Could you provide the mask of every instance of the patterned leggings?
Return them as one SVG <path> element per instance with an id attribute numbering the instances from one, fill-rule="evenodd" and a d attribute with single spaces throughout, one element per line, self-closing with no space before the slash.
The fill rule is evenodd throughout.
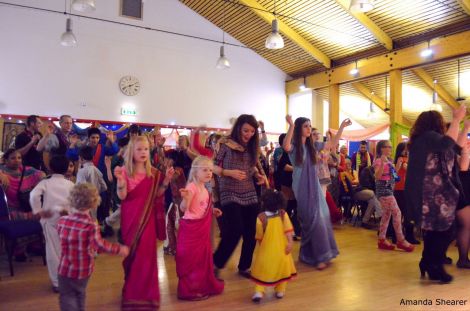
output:
<path id="1" fill-rule="evenodd" d="M 379 200 L 383 211 L 380 224 L 379 233 L 379 239 L 386 239 L 386 233 L 388 225 L 389 225 L 390 217 L 393 217 L 393 226 L 395 230 L 397 241 L 404 241 L 405 239 L 403 234 L 401 221 L 402 221 L 401 217 L 401 213 L 397 203 L 394 196 L 388 196 L 380 197 Z"/>

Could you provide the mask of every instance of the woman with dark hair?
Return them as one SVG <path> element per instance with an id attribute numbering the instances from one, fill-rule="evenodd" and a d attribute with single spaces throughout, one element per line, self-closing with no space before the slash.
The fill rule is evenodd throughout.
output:
<path id="1" fill-rule="evenodd" d="M 415 238 L 414 233 L 414 224 L 411 219 L 410 214 L 407 208 L 405 198 L 404 190 L 406 178 L 406 174 L 408 165 L 408 151 L 406 142 L 402 142 L 397 145 L 395 154 L 394 163 L 396 171 L 399 177 L 399 181 L 395 183 L 394 191 L 393 193 L 400 210 L 403 216 L 403 224 L 404 228 L 405 238 L 409 243 L 414 244 L 420 244 L 420 242 Z"/>
<path id="2" fill-rule="evenodd" d="M 312 137 L 312 127 L 309 119 L 305 118 L 297 118 L 294 123 L 291 116 L 289 115 L 285 117 L 289 125 L 289 129 L 283 143 L 284 150 L 289 154 L 293 169 L 293 177 L 292 187 L 297 203 L 298 216 L 301 225 L 302 235 L 299 257 L 300 260 L 308 264 L 315 266 L 320 270 L 326 268 L 328 263 L 339 254 L 333 233 L 328 207 L 321 189 L 316 166 L 318 162 L 317 158 L 320 150 L 330 148 L 323 143 L 318 142 L 317 138 Z M 336 141 L 341 135 L 343 128 L 351 123 L 347 118 L 342 122 L 339 130 L 332 144 L 336 146 Z"/>
<path id="3" fill-rule="evenodd" d="M 238 267 L 241 276 L 250 277 L 250 269 L 255 243 L 256 219 L 259 207 L 253 178 L 257 178 L 257 184 L 267 184 L 267 180 L 258 164 L 259 152 L 259 146 L 258 123 L 253 115 L 242 114 L 238 117 L 229 136 L 221 138 L 219 142 L 220 147 L 214 159 L 214 173 L 219 176 L 219 196 L 221 207 L 223 213 L 221 219 L 222 226 L 221 239 L 217 249 L 214 254 L 214 264 L 216 269 L 223 268 L 235 249 L 241 237 L 243 237 L 242 249 Z"/>
<path id="4" fill-rule="evenodd" d="M 460 151 L 456 141 L 461 145 L 466 141 L 468 126 L 465 131 L 459 134 L 459 123 L 464 119 L 467 108 L 463 105 L 453 111 L 453 119 L 446 133 L 442 115 L 436 111 L 426 111 L 420 114 L 413 127 L 410 134 L 408 171 L 406 175 L 405 194 L 407 204 L 412 212 L 415 223 L 422 226 L 423 234 L 423 242 L 424 246 L 421 260 L 419 264 L 422 278 L 427 271 L 430 280 L 437 280 L 443 283 L 451 282 L 453 278 L 444 269 L 443 265 L 448 242 L 452 236 L 456 209 L 464 208 L 464 201 L 458 176 L 458 165 L 456 165 L 456 150 Z"/>

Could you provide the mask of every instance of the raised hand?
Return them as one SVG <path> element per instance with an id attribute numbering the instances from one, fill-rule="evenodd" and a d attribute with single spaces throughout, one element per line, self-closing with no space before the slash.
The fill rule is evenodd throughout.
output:
<path id="1" fill-rule="evenodd" d="M 124 168 L 120 166 L 116 166 L 114 170 L 114 174 L 118 182 L 120 181 L 123 182 L 124 180 L 124 174 L 123 172 Z"/>
<path id="2" fill-rule="evenodd" d="M 459 121 L 463 120 L 466 114 L 466 106 L 464 103 L 457 108 L 453 110 L 453 117 L 454 119 Z"/>
<path id="3" fill-rule="evenodd" d="M 291 126 L 294 126 L 294 123 L 291 115 L 286 115 L 286 119 L 287 123 Z"/>
<path id="4" fill-rule="evenodd" d="M 343 120 L 341 124 L 341 127 L 344 127 L 342 128 L 352 125 L 352 121 L 348 118 L 347 118 Z"/>
<path id="5" fill-rule="evenodd" d="M 111 144 L 115 142 L 116 141 L 116 137 L 112 131 L 108 131 L 106 134 L 106 137 L 107 139 Z"/>
<path id="6" fill-rule="evenodd" d="M 173 177 L 175 173 L 175 169 L 171 166 L 167 168 L 165 174 L 165 179 L 168 181 L 170 181 Z"/>

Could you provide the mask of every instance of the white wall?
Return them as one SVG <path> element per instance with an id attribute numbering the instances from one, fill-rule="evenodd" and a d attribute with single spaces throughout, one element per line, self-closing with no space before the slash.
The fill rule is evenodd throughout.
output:
<path id="1" fill-rule="evenodd" d="M 79 45 L 73 49 L 60 46 L 60 36 L 65 31 L 65 15 L 14 8 L 0 4 L 0 114 L 36 114 L 54 116 L 66 113 L 78 118 L 156 123 L 187 125 L 205 124 L 212 127 L 230 127 L 229 119 L 241 113 L 250 113 L 265 121 L 267 131 L 283 131 L 285 111 L 284 73 L 251 50 L 227 46 L 226 54 L 233 66 L 230 70 L 221 71 L 214 68 L 219 52 L 219 44 L 75 17 L 73 30 Z M 176 0 L 145 0 L 144 21 L 139 21 L 118 17 L 118 0 L 97 1 L 97 11 L 86 15 L 221 40 L 221 30 Z M 118 87 L 119 78 L 128 74 L 136 76 L 141 81 L 141 91 L 137 96 L 129 97 L 122 94 Z M 64 2 L 59 0 L 23 1 L 8 2 L 64 11 Z M 135 105 L 138 115 L 135 120 L 124 119 L 120 114 L 120 107 L 125 104 Z M 239 43 L 229 36 L 228 42 Z"/>

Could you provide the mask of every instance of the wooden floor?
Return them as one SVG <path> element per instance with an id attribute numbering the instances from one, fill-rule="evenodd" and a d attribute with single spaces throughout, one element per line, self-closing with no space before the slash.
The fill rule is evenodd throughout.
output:
<path id="1" fill-rule="evenodd" d="M 295 243 L 294 254 L 299 274 L 297 278 L 289 283 L 285 298 L 281 300 L 275 299 L 270 290 L 259 306 L 250 301 L 254 284 L 238 276 L 236 268 L 239 249 L 221 274 L 226 282 L 225 292 L 221 295 L 204 301 L 194 302 L 178 301 L 176 297 L 177 279 L 175 269 L 174 257 L 164 256 L 160 245 L 158 252 L 159 276 L 161 296 L 161 310 L 287 310 L 291 311 L 310 310 L 442 310 L 470 310 L 470 271 L 458 269 L 454 266 L 447 266 L 447 270 L 455 277 L 454 283 L 444 285 L 439 285 L 419 278 L 418 262 L 420 258 L 421 246 L 411 254 L 400 251 L 381 251 L 376 248 L 376 232 L 344 224 L 335 228 L 335 235 L 341 253 L 325 271 L 318 271 L 309 266 L 297 262 L 299 242 Z M 16 275 L 10 278 L 7 265 L 3 255 L 0 267 L 0 311 L 19 310 L 44 310 L 51 311 L 58 310 L 58 295 L 51 292 L 46 266 L 42 266 L 40 257 L 34 257 L 33 262 L 15 263 Z M 120 293 L 123 281 L 121 258 L 107 255 L 100 255 L 96 262 L 96 269 L 88 285 L 87 310 L 119 310 L 120 302 Z M 400 305 L 401 299 L 431 299 L 433 306 L 412 306 Z M 455 299 L 466 300 L 466 306 L 436 306 L 436 299 Z M 448 253 L 456 262 L 457 256 L 456 249 L 453 245 Z"/>

